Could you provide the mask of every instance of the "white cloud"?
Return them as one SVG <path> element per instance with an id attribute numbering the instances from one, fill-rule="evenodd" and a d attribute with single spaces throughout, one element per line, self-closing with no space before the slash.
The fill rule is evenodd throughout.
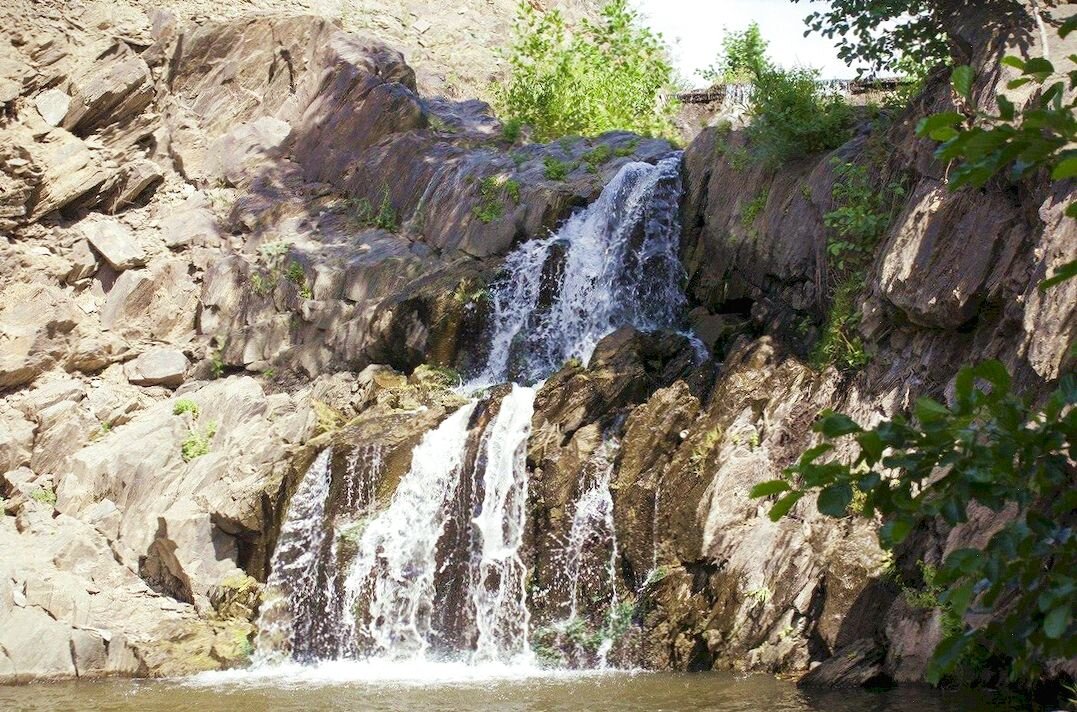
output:
<path id="1" fill-rule="evenodd" d="M 794 3 L 789 0 L 633 0 L 652 28 L 661 33 L 672 48 L 675 64 L 680 72 L 693 86 L 701 83 L 696 72 L 711 65 L 719 54 L 725 30 L 739 31 L 753 21 L 757 22 L 765 39 L 769 42 L 768 52 L 773 61 L 784 66 L 811 66 L 821 70 L 823 78 L 852 78 L 857 73 L 839 59 L 832 42 L 816 34 L 804 37 L 806 27 L 803 20 L 809 13 L 824 6 L 820 3 L 802 2 Z"/>

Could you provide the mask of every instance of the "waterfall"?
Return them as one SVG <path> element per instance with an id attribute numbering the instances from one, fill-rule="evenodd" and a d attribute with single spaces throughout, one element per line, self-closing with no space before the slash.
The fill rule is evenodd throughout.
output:
<path id="1" fill-rule="evenodd" d="M 256 649 L 261 660 L 277 658 L 283 651 L 294 652 L 303 641 L 313 638 L 312 603 L 317 596 L 318 568 L 323 561 L 319 554 L 326 535 L 322 527 L 325 516 L 331 480 L 330 463 L 332 450 L 327 448 L 316 458 L 299 484 L 292 498 L 271 562 L 271 572 L 267 581 L 259 618 L 259 631 Z"/>
<path id="2" fill-rule="evenodd" d="M 472 597 L 477 631 L 476 660 L 505 660 L 529 655 L 528 638 L 529 618 L 526 597 L 526 569 L 520 555 L 525 533 L 528 488 L 525 458 L 527 439 L 530 433 L 535 393 L 533 389 L 513 385 L 511 392 L 502 399 L 499 413 L 485 438 L 484 498 L 474 521 L 480 540 L 472 576 Z"/>
<path id="3" fill-rule="evenodd" d="M 587 364 L 599 340 L 621 326 L 630 325 L 645 331 L 674 326 L 685 303 L 680 286 L 684 273 L 678 255 L 679 236 L 680 153 L 654 164 L 629 163 L 620 170 L 595 202 L 569 219 L 559 231 L 546 238 L 528 241 L 506 257 L 502 278 L 491 286 L 492 326 L 487 363 L 469 384 L 473 387 L 511 381 L 535 383 L 562 367 L 571 358 Z"/>
<path id="4" fill-rule="evenodd" d="M 354 611 L 357 605 L 365 606 L 368 620 L 357 633 L 371 652 L 398 656 L 420 656 L 427 648 L 434 604 L 437 543 L 445 526 L 449 511 L 448 505 L 458 484 L 468 436 L 468 423 L 475 406 L 474 402 L 459 409 L 436 429 L 427 433 L 413 452 L 411 468 L 401 481 L 387 509 L 368 524 L 359 543 L 359 550 L 346 582 L 348 609 Z"/>
<path id="5" fill-rule="evenodd" d="M 491 287 L 491 316 L 486 359 L 467 387 L 489 389 L 445 418 L 412 449 L 410 465 L 387 502 L 376 502 L 377 483 L 383 472 L 383 454 L 377 445 L 359 445 L 340 458 L 343 482 L 334 481 L 332 450 L 321 452 L 294 493 L 274 557 L 260 624 L 259 657 L 271 659 L 263 650 L 289 654 L 293 660 L 362 659 L 379 661 L 529 664 L 533 657 L 530 644 L 527 450 L 538 383 L 573 358 L 587 363 L 601 338 L 627 324 L 643 330 L 675 327 L 684 308 L 679 252 L 680 153 L 654 164 L 626 163 L 593 204 L 575 214 L 553 235 L 523 243 L 506 257 L 500 276 Z M 567 595 L 564 629 L 586 622 L 601 665 L 612 644 L 611 631 L 624 619 L 618 587 L 618 556 L 610 480 L 619 442 L 610 437 L 587 463 L 560 564 L 559 590 Z"/>

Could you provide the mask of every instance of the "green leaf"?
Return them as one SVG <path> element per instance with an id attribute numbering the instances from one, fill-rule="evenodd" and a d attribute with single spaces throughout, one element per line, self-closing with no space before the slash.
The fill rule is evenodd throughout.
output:
<path id="1" fill-rule="evenodd" d="M 959 617 L 963 617 L 973 596 L 973 585 L 971 582 L 948 590 L 940 595 L 940 601 L 944 603 L 949 603 L 954 614 Z"/>
<path id="2" fill-rule="evenodd" d="M 1064 39 L 1071 33 L 1077 29 L 1077 15 L 1073 15 L 1065 21 L 1059 30 L 1059 36 Z"/>
<path id="3" fill-rule="evenodd" d="M 954 89 L 957 94 L 966 99 L 971 99 L 972 86 L 975 76 L 973 69 L 967 65 L 963 65 L 954 68 L 951 77 L 952 84 Z"/>
<path id="4" fill-rule="evenodd" d="M 1032 81 L 1030 78 L 1024 77 L 1009 81 L 1007 84 L 1007 88 L 1012 90 L 1019 88 Z"/>
<path id="5" fill-rule="evenodd" d="M 1052 180 L 1062 180 L 1077 177 L 1077 155 L 1071 155 L 1060 162 L 1054 169 L 1051 174 Z"/>
<path id="6" fill-rule="evenodd" d="M 930 398 L 922 397 L 916 401 L 915 410 L 915 414 L 918 420 L 922 423 L 928 423 L 940 420 L 951 415 L 950 411 L 945 406 Z"/>
<path id="7" fill-rule="evenodd" d="M 1006 121 L 1013 121 L 1015 117 L 1015 105 L 1005 95 L 999 94 L 996 98 L 1000 113 L 1001 118 Z"/>
<path id="8" fill-rule="evenodd" d="M 873 465 L 881 459 L 885 447 L 881 436 L 876 431 L 867 431 L 859 434 L 856 438 L 861 447 L 864 459 L 869 465 Z"/>
<path id="9" fill-rule="evenodd" d="M 1045 617 L 1043 625 L 1044 633 L 1049 639 L 1056 640 L 1062 637 L 1068 626 L 1071 613 L 1071 609 L 1069 603 L 1055 608 Z"/>
<path id="10" fill-rule="evenodd" d="M 1020 57 L 1009 55 L 1004 57 L 1001 61 L 1002 64 L 1013 67 L 1023 72 L 1025 68 L 1025 63 Z"/>
<path id="11" fill-rule="evenodd" d="M 804 492 L 793 491 L 788 493 L 776 502 L 769 512 L 769 516 L 772 521 L 776 522 L 786 515 L 793 506 L 804 496 Z"/>
<path id="12" fill-rule="evenodd" d="M 1026 75 L 1034 75 L 1046 77 L 1054 73 L 1054 67 L 1052 63 L 1043 57 L 1034 57 L 1025 62 L 1023 70 Z"/>
<path id="13" fill-rule="evenodd" d="M 974 372 L 976 376 L 985 380 L 992 384 L 995 388 L 992 395 L 999 396 L 1009 391 L 1011 380 L 1010 374 L 1003 363 L 996 359 L 990 359 L 980 363 L 974 367 Z"/>
<path id="14" fill-rule="evenodd" d="M 849 504 L 852 500 L 852 489 L 848 484 L 839 483 L 825 487 L 818 496 L 817 506 L 820 512 L 831 517 L 841 517 L 845 515 Z"/>
<path id="15" fill-rule="evenodd" d="M 846 415 L 829 411 L 825 411 L 815 425 L 814 429 L 829 438 L 833 438 L 859 432 L 862 430 L 858 424 Z"/>
<path id="16" fill-rule="evenodd" d="M 1066 209 L 1065 213 L 1067 217 L 1073 218 L 1077 218 L 1077 202 L 1069 204 Z"/>
<path id="17" fill-rule="evenodd" d="M 1045 290 L 1055 286 L 1067 280 L 1077 277 L 1077 259 L 1059 267 L 1051 277 L 1043 281 L 1038 285 L 1040 290 Z"/>
<path id="18" fill-rule="evenodd" d="M 790 484 L 785 480 L 779 479 L 777 480 L 772 480 L 760 483 L 754 486 L 749 493 L 749 497 L 753 499 L 764 497 L 790 490 Z"/>
<path id="19" fill-rule="evenodd" d="M 912 530 L 912 523 L 908 520 L 904 518 L 895 518 L 885 523 L 879 533 L 880 539 L 885 543 L 886 548 L 890 548 L 902 542 Z"/>
<path id="20" fill-rule="evenodd" d="M 927 669 L 925 676 L 930 683 L 937 684 L 941 681 L 942 677 L 952 671 L 971 641 L 970 635 L 958 635 L 943 640 L 937 647 Z"/>
<path id="21" fill-rule="evenodd" d="M 916 128 L 916 134 L 922 137 L 929 136 L 934 132 L 944 128 L 950 128 L 963 122 L 964 118 L 961 114 L 954 112 L 944 112 L 926 117 L 919 122 Z"/>

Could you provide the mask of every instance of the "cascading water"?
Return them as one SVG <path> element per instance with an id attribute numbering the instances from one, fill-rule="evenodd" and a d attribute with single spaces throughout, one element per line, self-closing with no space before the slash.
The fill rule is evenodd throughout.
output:
<path id="1" fill-rule="evenodd" d="M 448 505 L 458 485 L 468 434 L 468 423 L 476 403 L 470 403 L 445 420 L 439 428 L 428 433 L 414 450 L 411 470 L 401 481 L 387 509 L 367 525 L 359 544 L 359 550 L 345 583 L 350 611 L 361 605 L 366 613 L 366 622 L 359 625 L 357 633 L 361 647 L 373 653 L 400 656 L 422 655 L 428 646 L 434 604 L 437 544 L 450 511 Z"/>
<path id="2" fill-rule="evenodd" d="M 257 648 L 263 659 L 270 658 L 282 651 L 295 653 L 301 641 L 313 638 L 312 619 L 308 614 L 311 602 L 317 595 L 317 570 L 320 560 L 319 552 L 326 533 L 322 530 L 330 488 L 331 475 L 329 463 L 333 452 L 328 447 L 316 458 L 293 495 L 286 518 L 282 526 L 271 564 L 271 573 L 266 584 L 266 592 L 261 608 Z"/>
<path id="3" fill-rule="evenodd" d="M 529 641 L 527 538 L 528 473 L 525 458 L 537 390 L 526 385 L 513 385 L 472 400 L 427 433 L 413 451 L 411 465 L 385 507 L 377 511 L 369 473 L 380 469 L 380 454 L 358 449 L 371 463 L 348 462 L 343 504 L 353 515 L 346 532 L 322 533 L 332 481 L 329 450 L 320 455 L 295 493 L 282 533 L 269 583 L 281 598 L 263 610 L 259 647 L 289 651 L 296 660 L 306 634 L 311 586 L 332 589 L 329 615 L 337 633 L 318 650 L 330 657 L 511 663 L 528 663 L 532 657 Z M 587 363 L 601 338 L 627 324 L 645 331 L 675 326 L 685 302 L 679 287 L 683 274 L 677 252 L 679 237 L 680 154 L 654 164 L 627 163 L 593 204 L 571 217 L 555 235 L 524 243 L 506 258 L 501 278 L 492 287 L 491 329 L 485 363 L 467 388 L 510 382 L 536 384 L 573 358 Z M 574 509 L 572 525 L 563 555 L 562 590 L 567 594 L 564 626 L 574 625 L 583 595 L 605 597 L 605 631 L 619 604 L 616 566 L 617 554 L 610 480 L 618 442 L 609 439 L 599 450 Z M 342 564 L 339 541 L 351 541 L 350 559 Z M 598 652 L 602 660 L 610 646 L 604 641 Z M 293 645 L 280 646 L 279 638 L 288 637 Z"/>
<path id="4" fill-rule="evenodd" d="M 559 231 L 546 238 L 526 242 L 506 258 L 503 278 L 491 287 L 493 326 L 486 365 L 472 380 L 472 387 L 510 381 L 535 383 L 562 367 L 572 357 L 586 364 L 599 340 L 621 326 L 630 325 L 645 331 L 674 326 L 685 304 L 680 285 L 684 272 L 678 257 L 680 230 L 678 208 L 681 191 L 680 153 L 654 164 L 631 163 L 624 166 L 593 205 L 571 217 Z"/>

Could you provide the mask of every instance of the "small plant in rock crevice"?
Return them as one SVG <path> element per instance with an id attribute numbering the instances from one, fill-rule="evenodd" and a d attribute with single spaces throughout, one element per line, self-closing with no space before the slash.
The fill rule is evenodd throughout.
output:
<path id="1" fill-rule="evenodd" d="M 198 417 L 200 410 L 197 404 L 193 400 L 187 399 L 178 399 L 174 405 L 173 410 L 173 414 L 178 416 L 188 412 L 194 417 Z"/>
<path id="2" fill-rule="evenodd" d="M 57 501 L 57 496 L 54 490 L 50 487 L 39 487 L 39 488 L 31 492 L 29 496 L 34 501 L 54 507 Z"/>
<path id="3" fill-rule="evenodd" d="M 769 199 L 769 189 L 764 188 L 750 201 L 745 205 L 742 211 L 741 218 L 742 226 L 746 228 L 751 236 L 757 233 L 754 227 L 755 222 L 765 209 Z"/>
<path id="4" fill-rule="evenodd" d="M 582 155 L 582 160 L 590 173 L 597 173 L 599 167 L 613 158 L 615 152 L 606 144 L 600 144 L 600 145 Z"/>
<path id="5" fill-rule="evenodd" d="M 845 372 L 857 371 L 870 363 L 870 356 L 859 332 L 861 317 L 858 301 L 878 244 L 901 207 L 906 194 L 905 185 L 895 180 L 880 188 L 872 179 L 866 166 L 834 159 L 832 163 L 837 178 L 832 189 L 834 208 L 824 216 L 824 223 L 829 230 L 827 245 L 827 272 L 830 277 L 829 301 L 830 307 L 820 338 L 813 351 L 811 359 L 813 366 L 819 369 L 832 365 Z"/>
<path id="6" fill-rule="evenodd" d="M 184 462 L 189 462 L 210 452 L 211 442 L 217 431 L 217 424 L 214 422 L 210 422 L 200 431 L 192 428 L 181 444 L 181 456 Z"/>
<path id="7" fill-rule="evenodd" d="M 485 177 L 480 183 L 480 204 L 473 209 L 473 213 L 482 223 L 489 223 L 502 217 L 504 213 L 504 201 L 506 197 L 518 204 L 520 200 L 520 182 L 502 175 Z"/>

